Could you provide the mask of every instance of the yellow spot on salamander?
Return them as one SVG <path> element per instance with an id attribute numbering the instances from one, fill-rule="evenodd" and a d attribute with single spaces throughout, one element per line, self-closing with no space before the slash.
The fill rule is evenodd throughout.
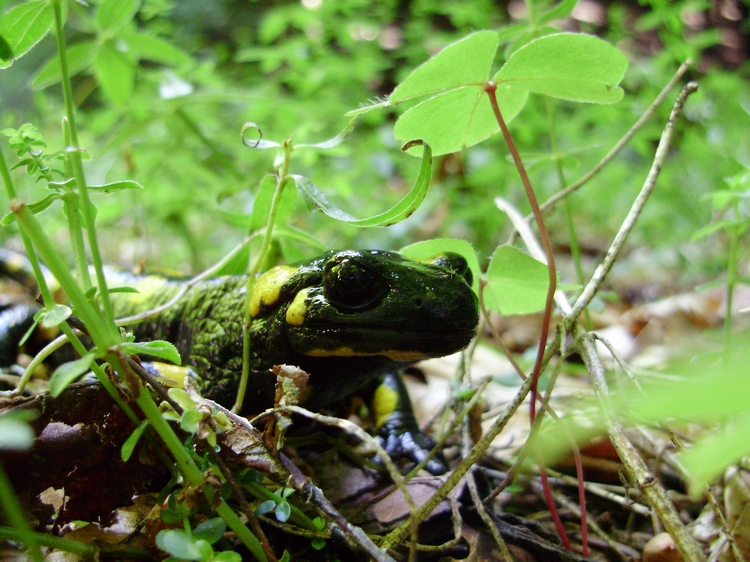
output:
<path id="1" fill-rule="evenodd" d="M 261 306 L 270 306 L 274 304 L 278 301 L 281 289 L 291 275 L 297 271 L 297 268 L 286 266 L 277 266 L 264 273 L 257 281 L 254 287 L 249 306 L 251 316 L 256 317 L 260 312 Z"/>
<path id="2" fill-rule="evenodd" d="M 185 377 L 190 376 L 192 372 L 190 368 L 159 362 L 151 362 L 152 367 L 160 374 L 159 382 L 168 387 L 173 388 L 184 388 L 184 381 Z"/>
<path id="3" fill-rule="evenodd" d="M 144 277 L 137 282 L 134 287 L 139 292 L 127 295 L 128 301 L 136 304 L 146 302 L 160 289 L 164 287 L 168 282 L 167 278 L 156 275 L 150 275 Z"/>
<path id="4" fill-rule="evenodd" d="M 372 403 L 373 412 L 374 412 L 376 428 L 380 428 L 388 419 L 398 406 L 399 398 L 397 391 L 384 384 L 380 384 L 375 391 Z"/>
<path id="5" fill-rule="evenodd" d="M 319 348 L 306 351 L 305 355 L 313 357 L 323 357 L 332 356 L 341 357 L 364 356 L 383 356 L 395 362 L 412 362 L 429 357 L 422 352 L 413 350 L 389 350 L 387 349 L 375 351 L 359 351 L 355 350 L 350 347 L 339 347 L 337 348 L 325 349 Z"/>
<path id="6" fill-rule="evenodd" d="M 309 288 L 305 288 L 297 293 L 294 299 L 287 309 L 286 318 L 287 324 L 298 326 L 303 324 L 307 311 L 307 299 Z"/>

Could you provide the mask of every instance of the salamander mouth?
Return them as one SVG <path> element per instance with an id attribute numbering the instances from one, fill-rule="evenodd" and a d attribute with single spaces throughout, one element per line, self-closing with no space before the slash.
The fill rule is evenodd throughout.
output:
<path id="1" fill-rule="evenodd" d="M 475 335 L 475 328 L 467 329 L 436 330 L 431 332 L 419 331 L 392 331 L 383 329 L 363 328 L 330 329 L 321 331 L 298 327 L 289 331 L 289 341 L 298 353 L 314 357 L 341 356 L 383 356 L 398 362 L 411 362 L 426 358 L 440 357 L 451 354 L 466 348 Z"/>

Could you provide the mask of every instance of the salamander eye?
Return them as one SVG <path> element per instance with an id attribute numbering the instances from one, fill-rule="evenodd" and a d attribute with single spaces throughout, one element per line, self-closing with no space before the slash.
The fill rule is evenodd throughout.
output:
<path id="1" fill-rule="evenodd" d="M 353 310 L 360 310 L 374 305 L 387 292 L 388 286 L 380 276 L 359 264 L 350 256 L 338 256 L 325 264 L 324 271 L 323 288 L 326 299 L 332 304 L 343 309 Z"/>

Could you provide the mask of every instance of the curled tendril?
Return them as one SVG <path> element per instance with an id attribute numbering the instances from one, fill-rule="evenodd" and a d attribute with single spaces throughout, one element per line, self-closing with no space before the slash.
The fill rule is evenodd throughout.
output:
<path id="1" fill-rule="evenodd" d="M 241 139 L 243 144 L 247 147 L 253 149 L 260 149 L 260 150 L 279 147 L 282 145 L 275 141 L 262 140 L 263 134 L 261 129 L 256 123 L 248 122 L 241 128 Z M 245 132 L 249 129 L 256 129 L 258 134 L 258 139 L 253 141 L 246 137 Z"/>
<path id="2" fill-rule="evenodd" d="M 405 152 L 415 146 L 424 146 L 426 142 L 422 139 L 413 139 L 404 144 L 401 148 L 401 150 Z"/>
<path id="3" fill-rule="evenodd" d="M 263 135 L 262 131 L 258 125 L 252 122 L 249 122 L 244 124 L 241 130 L 241 139 L 243 144 L 249 148 L 254 149 L 259 147 Z M 252 129 L 257 130 L 258 135 L 258 139 L 254 143 L 248 139 L 245 135 L 246 129 Z"/>

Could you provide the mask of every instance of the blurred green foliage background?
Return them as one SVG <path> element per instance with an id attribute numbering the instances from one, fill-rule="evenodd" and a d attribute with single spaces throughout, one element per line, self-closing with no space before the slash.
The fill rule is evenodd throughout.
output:
<path id="1" fill-rule="evenodd" d="M 569 16 L 539 25 L 539 16 L 561 4 L 544 2 L 393 0 L 196 1 L 142 0 L 134 19 L 118 29 L 102 29 L 95 18 L 99 2 L 69 3 L 67 38 L 82 142 L 92 159 L 85 164 L 90 184 L 133 178 L 146 189 L 96 197 L 99 230 L 106 261 L 129 266 L 139 262 L 193 273 L 213 263 L 246 234 L 241 221 L 226 214 L 249 213 L 260 180 L 273 170 L 274 151 L 250 151 L 239 140 L 243 123 L 256 122 L 267 139 L 318 142 L 337 134 L 347 123 L 345 112 L 390 93 L 400 80 L 442 47 L 480 28 L 500 31 L 501 45 L 493 74 L 510 50 L 531 38 L 557 29 L 593 33 L 621 49 L 630 61 L 623 102 L 604 106 L 549 102 L 535 95 L 510 126 L 541 202 L 562 188 L 555 161 L 561 161 L 564 181 L 570 183 L 588 171 L 633 124 L 686 58 L 694 60 L 692 75 L 702 88 L 688 103 L 680 132 L 655 193 L 631 239 L 631 248 L 646 248 L 654 266 L 675 270 L 677 283 L 717 273 L 725 263 L 725 241 L 718 235 L 691 242 L 692 234 L 720 216 L 706 196 L 724 186 L 724 178 L 750 168 L 747 7 L 731 1 L 563 2 L 575 6 Z M 301 200 L 292 222 L 314 233 L 326 247 L 396 248 L 414 241 L 445 235 L 470 240 L 484 261 L 511 230 L 507 219 L 492 203 L 499 194 L 529 212 L 516 172 L 499 135 L 464 152 L 435 159 L 433 186 L 423 206 L 407 221 L 386 229 L 357 229 L 305 211 Z M 391 206 L 407 192 L 417 174 L 419 161 L 400 152 L 392 132 L 399 109 L 367 113 L 346 143 L 329 152 L 294 152 L 291 172 L 307 175 L 341 207 L 356 216 L 371 216 Z M 643 182 L 676 91 L 616 160 L 568 201 L 583 252 L 595 254 L 605 249 Z M 62 149 L 60 120 L 63 113 L 61 89 L 46 65 L 56 53 L 52 35 L 0 73 L 0 129 L 31 122 L 42 131 L 51 152 Z M 562 206 L 546 217 L 557 249 L 564 252 L 571 242 Z M 46 190 L 16 170 L 21 197 L 28 202 L 43 198 Z M 64 249 L 66 232 L 62 213 L 42 214 Z M 289 259 L 316 252 L 315 248 L 284 246 Z M 17 244 L 14 227 L 2 231 L 5 245 Z M 19 2 L 0 2 L 0 13 L 5 13 Z M 692 263 L 688 280 L 679 276 Z"/>

